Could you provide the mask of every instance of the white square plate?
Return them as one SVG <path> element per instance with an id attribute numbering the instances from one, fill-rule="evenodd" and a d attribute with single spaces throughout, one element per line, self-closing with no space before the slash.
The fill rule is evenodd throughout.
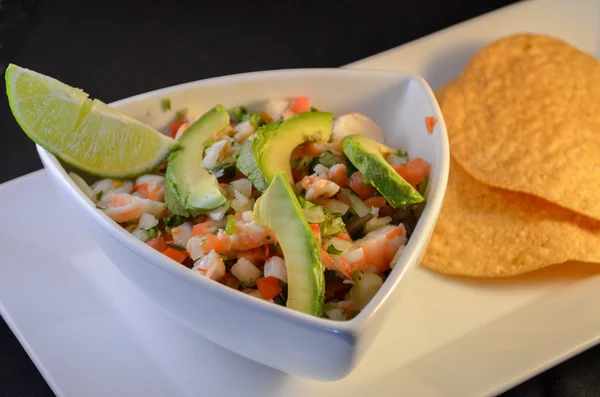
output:
<path id="1" fill-rule="evenodd" d="M 126 280 L 90 238 L 78 230 L 78 225 L 55 193 L 45 172 L 38 172 L 0 186 L 0 202 L 11 204 L 0 207 L 0 219 L 12 227 L 0 229 L 0 312 L 59 397 L 90 396 L 186 396 L 207 395 L 230 396 L 398 396 L 476 396 L 496 394 L 599 341 L 600 335 L 600 278 L 582 267 L 561 276 L 556 269 L 501 282 L 467 282 L 440 276 L 423 269 L 416 269 L 375 342 L 355 371 L 341 382 L 323 383 L 291 377 L 228 352 L 173 322 Z M 357 63 L 352 67 L 406 70 L 424 75 L 435 90 L 455 76 L 478 47 L 500 36 L 519 31 L 552 33 L 587 51 L 600 54 L 600 2 L 580 1 L 576 7 L 566 1 L 537 0 L 522 3 L 481 17 Z"/>

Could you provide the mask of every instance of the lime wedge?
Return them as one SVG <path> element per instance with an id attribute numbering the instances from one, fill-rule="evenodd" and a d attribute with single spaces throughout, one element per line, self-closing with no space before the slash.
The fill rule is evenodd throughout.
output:
<path id="1" fill-rule="evenodd" d="M 67 85 L 55 79 L 15 65 L 10 64 L 5 73 L 6 86 L 10 107 L 15 118 L 25 133 L 35 142 L 65 162 L 78 169 L 96 176 L 115 178 L 130 178 L 147 172 L 159 166 L 177 146 L 177 142 L 146 125 L 121 113 L 98 100 L 91 100 L 85 92 Z"/>

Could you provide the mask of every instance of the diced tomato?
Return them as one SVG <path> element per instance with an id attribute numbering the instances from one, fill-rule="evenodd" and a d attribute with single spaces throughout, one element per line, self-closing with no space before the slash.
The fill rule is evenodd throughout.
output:
<path id="1" fill-rule="evenodd" d="M 331 269 L 333 267 L 334 263 L 334 262 L 329 253 L 326 251 L 322 249 L 321 248 L 323 266 L 327 269 Z"/>
<path id="2" fill-rule="evenodd" d="M 405 180 L 414 187 L 415 187 L 425 179 L 430 171 L 430 167 L 429 163 L 421 158 L 416 158 L 406 164 L 401 165 L 393 167 L 398 174 Z"/>
<path id="3" fill-rule="evenodd" d="M 225 285 L 229 287 L 237 290 L 240 287 L 240 283 L 238 279 L 232 273 L 228 272 L 227 272 L 222 279 L 221 282 Z"/>
<path id="4" fill-rule="evenodd" d="M 182 125 L 187 123 L 187 121 L 183 120 L 175 120 L 171 127 L 171 134 L 173 138 L 174 138 L 177 132 Z"/>
<path id="5" fill-rule="evenodd" d="M 372 207 L 380 208 L 386 205 L 387 203 L 386 199 L 382 196 L 374 196 L 365 200 L 365 204 Z"/>
<path id="6" fill-rule="evenodd" d="M 364 177 L 362 173 L 356 170 L 350 177 L 349 182 L 349 186 L 351 190 L 355 193 L 363 200 L 372 197 L 376 191 L 374 187 L 364 182 Z"/>
<path id="7" fill-rule="evenodd" d="M 281 291 L 281 286 L 279 283 L 278 279 L 272 276 L 267 277 L 259 278 L 256 282 L 258 290 L 263 300 L 270 300 L 277 296 Z"/>
<path id="8" fill-rule="evenodd" d="M 174 244 L 174 240 L 172 235 L 167 233 L 163 235 L 164 242 L 167 244 Z"/>
<path id="9" fill-rule="evenodd" d="M 162 252 L 168 248 L 167 245 L 164 240 L 164 239 L 160 236 L 154 238 L 147 241 L 146 244 L 160 252 Z"/>
<path id="10" fill-rule="evenodd" d="M 308 172 L 305 170 L 307 169 L 300 169 L 296 170 L 293 170 L 292 172 L 292 176 L 295 183 L 299 182 L 300 181 L 306 176 L 308 175 Z"/>
<path id="11" fill-rule="evenodd" d="M 313 232 L 317 238 L 320 246 L 322 244 L 321 237 L 321 233 L 320 226 L 317 224 L 310 224 L 310 226 Z"/>
<path id="12" fill-rule="evenodd" d="M 338 171 L 334 173 L 330 173 L 330 175 L 329 179 L 333 182 L 337 184 L 339 186 L 343 188 L 348 186 L 348 178 L 345 167 L 341 167 Z"/>
<path id="13" fill-rule="evenodd" d="M 310 110 L 310 105 L 309 98 L 306 96 L 298 96 L 293 99 L 293 100 L 290 106 L 290 110 L 294 113 L 297 114 L 307 112 L 311 111 Z"/>
<path id="14" fill-rule="evenodd" d="M 167 249 L 163 251 L 163 254 L 179 263 L 182 263 L 188 256 L 186 252 L 181 250 L 176 249 L 169 247 L 167 247 Z"/>
<path id="15" fill-rule="evenodd" d="M 427 130 L 428 133 L 431 134 L 433 133 L 436 122 L 437 121 L 435 117 L 431 116 L 427 116 L 429 117 L 425 117 L 425 122 Z"/>
<path id="16" fill-rule="evenodd" d="M 346 294 L 351 288 L 353 284 L 345 283 L 340 279 L 336 277 L 328 281 L 326 285 L 325 296 L 325 300 L 339 299 L 343 299 Z"/>

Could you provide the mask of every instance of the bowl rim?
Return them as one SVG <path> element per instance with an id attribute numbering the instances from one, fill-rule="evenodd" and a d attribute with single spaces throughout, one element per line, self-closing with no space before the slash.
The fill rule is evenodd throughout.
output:
<path id="1" fill-rule="evenodd" d="M 117 224 L 102 211 L 97 211 L 92 201 L 76 185 L 57 158 L 45 149 L 36 144 L 36 149 L 46 169 L 50 172 L 61 176 L 60 183 L 68 192 L 112 238 L 119 241 L 124 247 L 142 259 L 150 262 L 161 270 L 187 283 L 197 283 L 209 293 L 215 294 L 220 299 L 224 299 L 228 302 L 265 315 L 276 316 L 283 320 L 324 332 L 343 333 L 352 333 L 362 330 L 369 321 L 387 301 L 392 293 L 398 286 L 408 268 L 405 264 L 418 261 L 418 256 L 425 248 L 428 233 L 435 227 L 445 193 L 449 170 L 449 147 L 446 126 L 437 101 L 431 88 L 421 75 L 397 71 L 366 69 L 326 68 L 295 68 L 291 69 L 276 69 L 225 75 L 179 84 L 146 92 L 109 103 L 108 106 L 119 107 L 138 101 L 187 89 L 192 89 L 213 83 L 222 84 L 234 84 L 239 81 L 267 75 L 292 76 L 296 79 L 319 73 L 340 74 L 359 77 L 378 76 L 402 77 L 418 82 L 426 94 L 433 109 L 432 116 L 436 117 L 440 147 L 435 157 L 439 159 L 438 183 L 429 184 L 429 197 L 424 210 L 403 253 L 402 263 L 394 268 L 378 292 L 359 314 L 350 320 L 338 321 L 313 316 L 249 296 L 212 280 L 194 275 L 190 270 L 158 252 L 133 236 Z"/>

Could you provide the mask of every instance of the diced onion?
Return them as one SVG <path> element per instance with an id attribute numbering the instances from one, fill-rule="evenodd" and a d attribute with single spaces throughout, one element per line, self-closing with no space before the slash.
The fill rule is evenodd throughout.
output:
<path id="1" fill-rule="evenodd" d="M 171 229 L 171 233 L 174 239 L 174 243 L 180 246 L 185 247 L 188 241 L 191 237 L 192 225 L 190 222 L 185 222 L 180 225 Z"/>
<path id="2" fill-rule="evenodd" d="M 145 230 L 138 227 L 134 230 L 132 231 L 132 235 L 143 242 L 146 242 L 149 238 L 148 232 Z"/>
<path id="3" fill-rule="evenodd" d="M 265 262 L 264 269 L 264 276 L 267 277 L 271 276 L 276 278 L 286 283 L 287 283 L 287 270 L 285 262 L 283 258 L 276 256 L 272 256 Z"/>
<path id="4" fill-rule="evenodd" d="M 348 210 L 350 206 L 347 204 L 338 200 L 330 199 L 326 200 L 319 201 L 319 204 L 325 209 L 326 209 L 332 213 L 344 215 Z"/>
<path id="5" fill-rule="evenodd" d="M 285 100 L 269 100 L 265 106 L 265 110 L 268 116 L 274 121 L 278 121 L 282 119 L 283 112 L 287 109 L 289 105 L 289 101 Z"/>
<path id="6" fill-rule="evenodd" d="M 231 184 L 234 188 L 236 190 L 242 194 L 246 197 L 250 197 L 252 193 L 252 184 L 250 180 L 246 178 L 242 178 L 231 182 Z"/>
<path id="7" fill-rule="evenodd" d="M 370 232 L 378 229 L 384 226 L 389 224 L 392 220 L 393 219 L 389 216 L 385 216 L 387 217 L 380 217 L 382 218 L 375 217 L 370 220 L 364 225 L 363 232 L 366 234 Z"/>
<path id="8" fill-rule="evenodd" d="M 358 196 L 353 193 L 349 191 L 348 192 L 348 197 L 351 206 L 358 216 L 361 217 L 371 213 L 371 208 L 364 203 Z"/>
<path id="9" fill-rule="evenodd" d="M 255 284 L 256 280 L 262 276 L 261 271 L 251 262 L 244 258 L 240 258 L 231 268 L 231 273 L 239 279 L 243 284 L 247 286 L 251 286 Z"/>
<path id="10" fill-rule="evenodd" d="M 155 218 L 152 214 L 144 213 L 141 217 L 138 226 L 141 228 L 146 230 L 150 229 L 154 227 L 158 224 L 158 219 Z"/>
<path id="11" fill-rule="evenodd" d="M 208 213 L 208 215 L 212 220 L 217 221 L 221 220 L 223 219 L 225 214 L 229 208 L 230 206 L 230 201 L 226 201 L 224 205 L 213 210 Z"/>
<path id="12" fill-rule="evenodd" d="M 195 261 L 200 258 L 205 254 L 202 247 L 204 244 L 205 236 L 192 236 L 188 241 L 186 245 L 186 249 L 192 259 Z"/>
<path id="13" fill-rule="evenodd" d="M 378 275 L 371 273 L 362 273 L 350 291 L 350 298 L 354 307 L 361 310 L 365 307 L 378 291 L 383 284 L 383 280 Z"/>
<path id="14" fill-rule="evenodd" d="M 317 164 L 314 168 L 314 172 L 319 176 L 322 177 L 328 173 L 330 169 L 321 164 Z"/>
<path id="15" fill-rule="evenodd" d="M 345 252 L 351 249 L 354 245 L 352 242 L 335 237 L 333 237 L 328 241 L 327 246 L 332 245 L 336 249 L 340 251 Z"/>
<path id="16" fill-rule="evenodd" d="M 320 223 L 324 221 L 325 221 L 325 215 L 322 207 L 318 206 L 315 207 L 307 208 L 302 209 L 306 218 L 309 223 Z"/>
<path id="17" fill-rule="evenodd" d="M 338 321 L 342 321 L 346 320 L 346 317 L 344 313 L 341 308 L 337 307 L 336 306 L 327 304 L 324 308 L 324 312 L 327 317 L 332 320 Z"/>

